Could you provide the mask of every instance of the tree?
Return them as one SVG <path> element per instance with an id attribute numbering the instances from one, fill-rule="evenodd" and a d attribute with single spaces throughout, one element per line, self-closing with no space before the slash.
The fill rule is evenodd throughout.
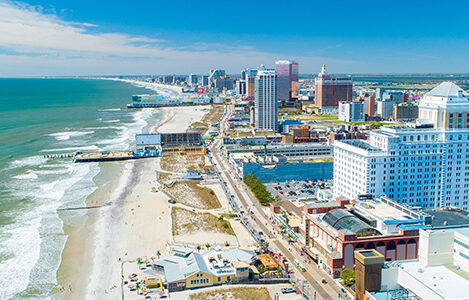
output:
<path id="1" fill-rule="evenodd" d="M 230 245 L 230 244 L 227 240 L 225 243 L 226 248 L 227 247 L 231 246 Z"/>
<path id="2" fill-rule="evenodd" d="M 351 285 L 355 284 L 355 272 L 352 270 L 348 268 L 345 268 L 342 272 L 340 277 L 343 281 L 345 285 L 351 286 Z"/>
<path id="3" fill-rule="evenodd" d="M 202 247 L 199 245 L 197 245 L 196 249 L 197 249 L 199 253 Z"/>
<path id="4" fill-rule="evenodd" d="M 208 249 L 209 249 L 211 245 L 208 243 L 204 246 Z"/>
<path id="5" fill-rule="evenodd" d="M 156 254 L 158 258 L 159 259 L 161 255 L 160 251 L 158 250 L 157 250 Z"/>

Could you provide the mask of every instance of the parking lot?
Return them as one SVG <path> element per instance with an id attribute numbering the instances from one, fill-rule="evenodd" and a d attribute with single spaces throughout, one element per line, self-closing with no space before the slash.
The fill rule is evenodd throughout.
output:
<path id="1" fill-rule="evenodd" d="M 293 180 L 291 181 L 272 183 L 265 183 L 267 189 L 271 194 L 274 197 L 278 196 L 281 200 L 306 200 L 309 198 L 316 198 L 316 191 L 319 185 L 320 185 L 325 181 L 311 180 L 297 181 Z"/>

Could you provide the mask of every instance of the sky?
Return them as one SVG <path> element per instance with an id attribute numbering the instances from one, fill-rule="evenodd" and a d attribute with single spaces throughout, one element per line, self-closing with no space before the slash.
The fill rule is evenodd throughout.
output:
<path id="1" fill-rule="evenodd" d="M 210 69 L 221 68 L 234 75 L 246 67 L 256 67 L 262 64 L 272 68 L 276 59 L 292 59 L 298 61 L 301 74 L 317 73 L 324 62 L 331 73 L 469 73 L 469 23 L 467 19 L 469 1 L 433 1 L 375 1 L 354 1 L 324 0 L 294 1 L 234 0 L 230 1 L 142 0 L 34 0 L 22 1 L 0 0 L 0 77 L 58 76 L 87 75 L 206 74 Z"/>

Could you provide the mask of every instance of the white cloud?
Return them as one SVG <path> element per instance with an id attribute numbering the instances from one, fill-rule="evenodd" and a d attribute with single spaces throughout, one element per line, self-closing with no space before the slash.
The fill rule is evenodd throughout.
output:
<path id="1" fill-rule="evenodd" d="M 20 2 L 0 1 L 0 76 L 80 75 L 117 74 L 151 74 L 205 72 L 210 68 L 218 67 L 225 68 L 229 71 L 237 71 L 244 66 L 256 66 L 262 63 L 272 64 L 275 59 L 285 58 L 284 55 L 259 51 L 250 46 L 203 43 L 176 48 L 168 46 L 168 42 L 150 37 L 117 33 L 96 33 L 98 25 L 87 23 L 67 22 L 60 19 L 54 12 L 45 12 L 42 7 L 33 6 Z M 330 62 L 334 60 L 317 57 L 290 57 L 305 65 L 317 66 L 325 62 Z M 349 61 L 340 61 L 342 63 L 355 64 Z"/>

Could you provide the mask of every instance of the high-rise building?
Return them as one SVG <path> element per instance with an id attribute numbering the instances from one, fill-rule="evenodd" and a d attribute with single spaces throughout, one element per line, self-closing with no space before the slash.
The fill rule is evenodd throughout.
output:
<path id="1" fill-rule="evenodd" d="M 351 78 L 343 78 L 333 77 L 327 74 L 325 65 L 323 65 L 321 71 L 315 79 L 315 104 L 321 108 L 325 108 L 338 107 L 339 101 L 352 101 L 352 93 L 353 83 Z"/>
<path id="2" fill-rule="evenodd" d="M 418 106 L 407 103 L 401 103 L 399 104 L 395 104 L 393 108 L 393 119 L 396 120 L 403 120 L 405 121 L 414 120 L 418 118 L 418 110 L 419 112 Z"/>
<path id="3" fill-rule="evenodd" d="M 214 79 L 214 87 L 218 89 L 219 92 L 222 92 L 224 89 L 229 90 L 233 90 L 234 88 L 234 79 L 231 78 L 227 76 L 222 76 L 224 77 L 219 77 Z"/>
<path id="4" fill-rule="evenodd" d="M 368 141 L 354 140 L 334 141 L 334 195 L 353 199 L 362 194 L 371 194 L 388 197 L 398 202 L 425 208 L 442 208 L 451 206 L 469 209 L 469 143 L 469 124 L 467 119 L 469 115 L 469 95 L 453 83 L 444 82 L 424 96 L 419 105 L 420 119 L 408 126 L 384 126 L 380 130 L 371 132 Z"/>
<path id="5" fill-rule="evenodd" d="M 365 120 L 365 103 L 362 101 L 353 101 L 349 102 L 341 101 L 339 103 L 339 113 L 338 117 L 340 121 L 351 122 L 364 122 Z"/>
<path id="6" fill-rule="evenodd" d="M 394 102 L 393 102 L 389 99 L 385 99 L 387 100 L 378 100 L 376 103 L 377 108 L 376 111 L 376 115 L 377 115 L 383 119 L 387 120 L 391 118 L 393 115 L 393 110 Z"/>
<path id="7" fill-rule="evenodd" d="M 237 93 L 240 95 L 245 95 L 246 93 L 246 81 L 244 80 L 238 80 L 236 84 L 237 86 Z"/>
<path id="8" fill-rule="evenodd" d="M 375 116 L 376 103 L 375 102 L 375 96 L 371 95 L 365 97 L 365 115 L 371 117 Z"/>
<path id="9" fill-rule="evenodd" d="M 209 81 L 209 83 L 214 83 L 214 81 L 216 78 L 223 77 L 226 75 L 225 72 L 225 70 L 217 69 L 213 70 L 210 70 Z"/>
<path id="10" fill-rule="evenodd" d="M 258 130 L 269 130 L 276 131 L 278 124 L 278 109 L 277 80 L 277 76 L 273 70 L 261 70 L 257 72 L 255 80 L 255 128 Z"/>
<path id="11" fill-rule="evenodd" d="M 278 99 L 281 101 L 289 101 L 298 98 L 298 87 L 299 67 L 297 62 L 286 60 L 275 61 L 275 71 L 278 77 L 277 81 L 278 83 Z"/>
<path id="12" fill-rule="evenodd" d="M 189 77 L 189 85 L 194 86 L 198 83 L 198 76 L 195 74 L 190 74 Z"/>
<path id="13" fill-rule="evenodd" d="M 247 68 L 243 70 L 243 72 L 245 77 L 246 85 L 246 94 L 245 94 L 248 100 L 254 100 L 255 96 L 255 81 L 256 75 L 258 71 L 257 69 L 253 69 Z"/>
<path id="14" fill-rule="evenodd" d="M 203 75 L 202 74 L 201 79 L 202 86 L 208 86 L 209 84 L 209 76 L 205 75 Z"/>

